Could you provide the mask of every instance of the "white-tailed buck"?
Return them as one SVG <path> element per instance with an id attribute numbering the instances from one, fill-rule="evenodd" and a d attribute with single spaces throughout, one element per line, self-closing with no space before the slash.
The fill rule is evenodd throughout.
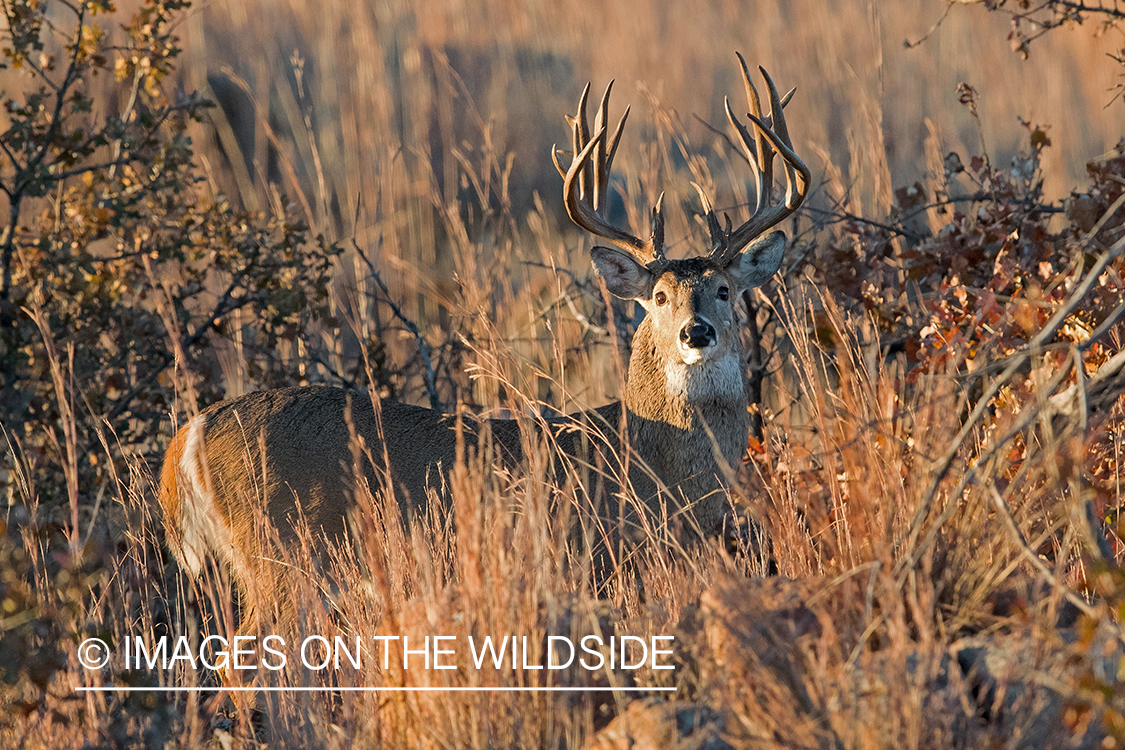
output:
<path id="1" fill-rule="evenodd" d="M 633 497 L 640 502 L 610 502 L 601 510 L 609 524 L 620 524 L 626 506 L 657 519 L 681 517 L 685 525 L 708 532 L 720 522 L 725 498 L 723 464 L 737 466 L 747 443 L 749 422 L 737 300 L 741 291 L 766 282 L 779 267 L 786 243 L 782 231 L 767 232 L 796 210 L 807 193 L 810 172 L 793 150 L 782 110 L 792 92 L 782 99 L 767 73 L 768 112 L 763 112 L 743 58 L 739 55 L 750 112 L 745 125 L 726 103 L 726 113 L 755 175 L 757 204 L 750 219 L 736 228 L 721 224 L 703 190 L 696 186 L 711 236 L 705 254 L 681 260 L 665 257 L 662 201 L 653 208 L 651 237 L 644 241 L 605 220 L 610 169 L 629 110 L 611 133 L 607 129 L 608 87 L 590 129 L 586 115 L 587 85 L 572 125 L 573 153 L 566 169 L 553 157 L 564 182 L 565 207 L 574 223 L 616 246 L 592 248 L 593 261 L 613 295 L 638 301 L 647 313 L 633 340 L 624 400 L 568 417 L 537 421 L 538 429 L 548 431 L 562 460 L 605 469 L 604 476 L 621 476 L 620 456 L 629 454 L 628 488 L 610 481 L 602 486 L 602 497 Z M 345 539 L 349 513 L 355 505 L 352 434 L 361 435 L 404 509 L 420 505 L 457 459 L 457 419 L 430 409 L 385 400 L 375 409 L 369 397 L 330 387 L 296 387 L 255 393 L 212 406 L 181 427 L 166 454 L 159 493 L 169 543 L 186 570 L 198 575 L 208 555 L 229 566 L 251 609 L 278 590 L 278 556 L 256 528 L 255 517 L 264 509 L 282 545 L 295 543 L 298 515 L 322 538 Z M 464 419 L 461 432 L 470 446 L 487 432 L 498 455 L 514 465 L 522 459 L 521 430 L 517 421 Z M 774 195 L 774 156 L 779 154 L 786 186 L 784 196 Z M 366 478 L 377 488 L 376 471 L 369 465 Z"/>

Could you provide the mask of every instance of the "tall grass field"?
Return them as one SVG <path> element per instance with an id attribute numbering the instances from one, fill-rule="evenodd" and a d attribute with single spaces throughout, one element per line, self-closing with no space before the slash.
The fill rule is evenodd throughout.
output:
<path id="1" fill-rule="evenodd" d="M 1114 0 L 716 0 L 712 2 L 403 0 L 0 0 L 0 652 L 0 748 L 708 748 L 1119 748 L 1125 743 L 1125 588 L 1122 469 L 1125 378 L 1125 7 Z M 644 238 L 661 193 L 669 258 L 704 254 L 709 230 L 693 182 L 738 226 L 755 209 L 754 173 L 727 121 L 725 99 L 739 116 L 747 102 L 736 51 L 794 94 L 784 113 L 794 150 L 812 171 L 807 199 L 778 226 L 788 237 L 779 273 L 738 300 L 751 429 L 743 457 L 727 473 L 722 524 L 681 534 L 662 517 L 641 517 L 646 543 L 618 551 L 609 567 L 576 540 L 580 510 L 596 490 L 584 471 L 558 471 L 559 451 L 540 429 L 522 429 L 519 462 L 502 462 L 488 440 L 464 447 L 425 500 L 406 509 L 363 469 L 380 461 L 360 439 L 351 441 L 350 541 L 331 546 L 305 525 L 269 562 L 289 572 L 253 619 L 233 572 L 214 560 L 192 577 L 173 556 L 157 496 L 163 457 L 177 430 L 210 405 L 259 390 L 320 383 L 474 419 L 516 419 L 521 426 L 622 400 L 641 304 L 614 298 L 590 262 L 596 239 L 570 222 L 552 155 L 573 148 L 569 122 L 588 81 L 595 101 L 612 79 L 611 119 L 631 108 L 609 183 L 607 220 Z M 271 515 L 258 506 L 247 523 L 268 537 Z M 252 466 L 264 436 L 252 434 L 244 454 Z"/>

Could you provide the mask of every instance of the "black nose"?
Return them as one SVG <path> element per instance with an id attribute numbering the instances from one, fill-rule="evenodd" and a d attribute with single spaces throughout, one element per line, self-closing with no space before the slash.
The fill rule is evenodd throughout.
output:
<path id="1" fill-rule="evenodd" d="M 680 339 L 683 344 L 690 348 L 703 348 L 712 345 L 716 338 L 716 333 L 712 325 L 700 320 L 694 320 L 682 328 L 680 332 Z"/>

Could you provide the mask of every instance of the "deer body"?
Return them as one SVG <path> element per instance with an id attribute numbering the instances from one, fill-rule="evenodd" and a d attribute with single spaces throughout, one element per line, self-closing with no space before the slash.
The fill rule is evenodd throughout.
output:
<path id="1" fill-rule="evenodd" d="M 353 505 L 355 473 L 352 467 L 351 433 L 363 437 L 373 456 L 386 454 L 400 496 L 422 502 L 427 485 L 439 486 L 441 469 L 450 467 L 455 457 L 454 418 L 432 410 L 387 400 L 381 402 L 382 414 L 377 418 L 369 397 L 330 387 L 310 386 L 258 392 L 214 405 L 191 420 L 177 434 L 167 453 L 161 476 L 160 499 L 173 546 L 186 570 L 198 576 L 208 553 L 233 567 L 239 580 L 251 580 L 259 575 L 260 543 L 256 542 L 255 514 L 262 509 L 273 522 L 283 544 L 295 541 L 299 516 L 327 539 L 342 540 L 346 534 L 348 509 Z M 360 463 L 360 474 L 375 482 L 371 471 Z"/>
<path id="2" fill-rule="evenodd" d="M 262 508 L 273 522 L 282 544 L 297 542 L 296 528 L 300 518 L 326 539 L 345 540 L 357 469 L 376 488 L 380 481 L 366 457 L 353 467 L 352 434 L 361 438 L 373 458 L 385 457 L 391 485 L 405 515 L 415 511 L 442 483 L 457 457 L 457 418 L 426 408 L 383 399 L 378 417 L 368 396 L 326 386 L 304 386 L 257 392 L 207 408 L 179 431 L 168 450 L 161 477 L 160 498 L 174 548 L 186 570 L 198 577 L 209 553 L 233 568 L 239 580 L 260 580 L 264 574 L 253 516 Z M 651 315 L 642 322 L 635 335 L 625 397 L 627 439 L 639 468 L 630 475 L 632 490 L 656 516 L 674 515 L 688 503 L 700 528 L 707 532 L 719 522 L 724 498 L 723 471 L 716 454 L 729 466 L 737 466 L 749 431 L 744 371 L 738 346 L 711 367 L 669 361 L 655 342 Z M 621 401 L 591 411 L 542 421 L 560 452 L 585 464 L 609 466 L 608 477 L 619 476 Z M 513 468 L 522 460 L 522 436 L 517 420 L 487 420 L 488 432 L 498 457 Z M 460 429 L 465 445 L 476 448 L 484 424 L 463 417 Z M 651 474 L 655 471 L 666 492 L 662 495 Z M 620 489 L 611 480 L 606 492 L 612 496 Z M 671 498 L 676 508 L 659 508 Z M 612 518 L 617 506 L 603 512 Z"/>
<path id="3" fill-rule="evenodd" d="M 751 219 L 733 230 L 728 217 L 725 230 L 697 185 L 712 241 L 705 255 L 679 260 L 664 256 L 661 200 L 654 209 L 652 237 L 644 241 L 604 221 L 608 173 L 628 111 L 608 139 L 605 122 L 609 88 L 601 101 L 591 134 L 586 121 L 586 91 L 572 124 L 574 152 L 568 169 L 558 163 L 568 214 L 577 224 L 617 246 L 592 248 L 593 262 L 613 295 L 641 303 L 647 314 L 635 333 L 623 401 L 565 417 L 531 422 L 548 434 L 557 451 L 556 470 L 568 460 L 585 467 L 600 467 L 606 505 L 593 511 L 611 524 L 630 514 L 645 513 L 658 525 L 671 517 L 675 526 L 709 533 L 722 519 L 727 474 L 740 462 L 749 432 L 746 383 L 735 302 L 743 290 L 763 283 L 779 268 L 786 240 L 782 231 L 766 232 L 798 207 L 808 188 L 809 171 L 793 152 L 782 112 L 784 103 L 767 74 L 770 114 L 763 114 L 741 55 L 753 134 L 726 108 L 757 179 L 758 204 Z M 359 476 L 379 488 L 385 477 L 406 514 L 425 506 L 457 460 L 459 441 L 472 449 L 487 434 L 497 458 L 513 468 L 521 463 L 527 423 L 514 420 L 479 421 L 387 400 L 375 406 L 368 397 L 329 387 L 298 387 L 255 393 L 210 407 L 180 429 L 166 453 L 159 494 L 170 544 L 186 570 L 199 575 L 207 556 L 229 566 L 252 609 L 277 592 L 282 580 L 276 552 L 254 519 L 263 509 L 281 545 L 296 544 L 302 520 L 319 540 L 345 541 Z M 784 203 L 774 204 L 772 162 L 780 153 L 787 183 Z M 355 437 L 361 438 L 367 453 L 358 450 Z M 641 502 L 622 502 L 629 495 Z"/>

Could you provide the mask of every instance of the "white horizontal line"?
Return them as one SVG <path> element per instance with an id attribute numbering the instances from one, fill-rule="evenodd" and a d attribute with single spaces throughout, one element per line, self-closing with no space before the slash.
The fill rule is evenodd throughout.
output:
<path id="1" fill-rule="evenodd" d="M 673 692 L 678 689 L 674 687 L 571 687 L 567 686 L 547 687 L 383 687 L 352 686 L 332 687 L 264 687 L 242 686 L 204 687 L 109 687 L 75 687 L 76 692 Z"/>

